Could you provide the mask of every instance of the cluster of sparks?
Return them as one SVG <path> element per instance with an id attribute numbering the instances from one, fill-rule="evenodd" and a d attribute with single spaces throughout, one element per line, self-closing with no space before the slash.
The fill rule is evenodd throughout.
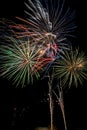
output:
<path id="1" fill-rule="evenodd" d="M 62 81 L 62 85 L 65 86 L 67 85 L 64 85 L 68 83 L 69 87 L 73 84 L 76 86 L 78 86 L 78 83 L 82 84 L 83 83 L 83 79 L 86 79 L 87 77 L 86 72 L 87 74 L 87 67 L 86 69 L 87 63 L 87 57 L 86 57 L 84 52 L 80 52 L 79 49 L 74 49 L 76 50 L 71 49 L 69 50 L 64 52 L 61 56 L 61 60 L 57 61 L 59 60 L 56 61 L 54 66 L 55 70 L 55 75 L 56 77 L 61 79 Z"/>
<path id="2" fill-rule="evenodd" d="M 52 0 L 41 0 L 43 1 L 38 0 L 34 0 L 34 1 L 29 0 L 25 3 L 26 9 L 25 13 L 27 17 L 28 18 L 24 19 L 19 17 L 15 17 L 20 21 L 20 25 L 19 23 L 10 22 L 9 25 L 3 24 L 7 27 L 8 25 L 8 29 L 7 34 L 4 35 L 6 36 L 1 35 L 4 37 L 5 41 L 0 47 L 0 75 L 8 78 L 9 79 L 13 79 L 14 83 L 18 85 L 20 84 L 24 85 L 27 83 L 33 82 L 33 77 L 34 75 L 37 79 L 40 75 L 39 72 L 41 70 L 49 64 L 53 62 L 59 58 L 60 53 L 67 49 L 68 47 L 68 42 L 67 38 L 72 35 L 73 31 L 76 27 L 73 21 L 74 12 L 69 8 L 67 9 L 65 13 L 64 12 L 65 10 L 63 11 L 65 3 L 65 0 L 55 2 Z M 62 67 L 58 67 L 59 71 L 63 72 L 61 68 Z M 79 68 L 81 68 L 80 66 L 79 64 Z M 65 59 L 68 60 L 70 59 Z"/>
<path id="3" fill-rule="evenodd" d="M 36 45 L 31 46 L 33 45 L 28 41 L 27 40 L 24 44 L 24 41 L 23 43 L 19 41 L 16 39 L 9 37 L 8 38 L 12 44 L 10 43 L 9 42 L 7 47 L 5 43 L 5 45 L 1 45 L 0 52 L 1 57 L 0 60 L 2 61 L 0 66 L 1 76 L 7 77 L 9 79 L 13 79 L 14 83 L 16 83 L 17 87 L 21 82 L 22 87 L 23 86 L 25 85 L 25 81 L 28 85 L 30 81 L 33 83 L 33 76 L 35 75 L 36 78 L 39 78 L 40 76 L 38 71 L 42 69 L 43 67 L 44 66 L 51 61 L 52 61 L 52 58 L 48 57 L 47 58 L 43 57 L 42 50 L 40 49 L 36 50 Z"/>

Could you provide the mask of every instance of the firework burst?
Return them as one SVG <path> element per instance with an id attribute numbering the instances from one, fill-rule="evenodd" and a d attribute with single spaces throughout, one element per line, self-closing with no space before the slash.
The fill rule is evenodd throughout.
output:
<path id="1" fill-rule="evenodd" d="M 2 21 L 0 21 L 3 24 L 1 32 L 2 33 L 1 37 L 5 35 L 5 36 L 9 36 L 14 37 L 10 39 L 12 43 L 8 45 L 5 44 L 1 45 L 0 51 L 1 59 L 1 66 L 0 70 L 2 76 L 6 76 L 10 79 L 11 77 L 18 85 L 20 81 L 24 86 L 25 82 L 33 81 L 32 73 L 35 77 L 39 77 L 36 75 L 39 75 L 38 71 L 44 67 L 45 66 L 47 70 L 48 70 L 57 57 L 59 60 L 59 52 L 60 52 L 67 48 L 67 44 L 68 42 L 67 38 L 72 35 L 73 31 L 76 27 L 73 21 L 74 17 L 74 13 L 70 8 L 66 9 L 65 4 L 65 0 L 59 1 L 61 0 L 56 1 L 50 0 L 32 0 L 34 1 L 28 0 L 25 4 L 26 8 L 25 13 L 27 17 L 26 19 L 16 17 L 19 21 L 16 23 L 12 21 L 9 22 L 8 19 L 6 22 Z M 19 40 L 22 43 L 18 43 Z M 27 39 L 29 39 L 29 44 Z M 19 23 L 20 20 L 20 25 Z"/>
<path id="2" fill-rule="evenodd" d="M 65 0 L 60 1 L 60 0 L 54 2 L 53 0 L 46 0 L 42 1 L 38 0 L 33 0 L 35 1 L 28 0 L 25 4 L 27 8 L 26 8 L 25 12 L 27 17 L 28 26 L 29 25 L 31 25 L 31 29 L 30 26 L 29 27 L 32 31 L 36 33 L 36 31 L 38 35 L 37 36 L 39 35 L 38 40 L 44 39 L 45 37 L 45 40 L 49 41 L 49 39 L 56 39 L 58 43 L 59 43 L 65 40 L 67 35 L 69 36 L 69 35 L 73 30 L 75 27 L 74 23 L 72 22 L 74 18 L 74 13 L 70 8 L 66 9 L 65 8 Z"/>
<path id="3" fill-rule="evenodd" d="M 26 38 L 27 37 L 32 40 L 32 43 L 37 44 L 39 48 L 39 45 L 46 48 L 46 52 L 50 52 L 51 53 L 47 53 L 52 56 L 51 51 L 56 56 L 58 53 L 60 51 L 67 48 L 68 46 L 67 47 L 68 40 L 67 40 L 69 36 L 73 36 L 73 33 L 72 33 L 76 27 L 74 21 L 73 22 L 75 12 L 70 9 L 71 8 L 66 9 L 65 4 L 65 0 L 59 1 L 61 0 L 56 1 L 50 0 L 32 0 L 34 1 L 28 0 L 25 4 L 26 9 L 25 12 L 26 18 L 24 19 L 19 17 L 15 17 L 19 20 L 20 20 L 20 24 L 15 24 L 13 23 L 9 25 L 10 29 L 12 29 L 12 31 L 16 33 L 13 34 L 17 37 L 15 38 L 22 38 L 22 40 Z"/>
<path id="4" fill-rule="evenodd" d="M 36 77 L 38 79 L 40 76 L 38 71 L 48 62 L 52 59 L 46 58 L 48 59 L 44 58 L 43 58 L 39 56 L 40 52 L 40 50 L 36 50 L 36 46 L 31 46 L 29 41 L 25 42 L 24 41 L 20 43 L 20 41 L 18 41 L 18 40 L 11 37 L 9 38 L 8 39 L 8 44 L 4 43 L 6 44 L 0 45 L 0 76 L 7 77 L 8 79 L 12 79 L 14 83 L 18 86 L 20 83 L 23 86 L 28 83 L 33 82 L 33 77 Z"/>
<path id="5" fill-rule="evenodd" d="M 61 56 L 61 59 L 55 62 L 54 68 L 55 72 L 55 75 L 57 78 L 62 80 L 62 85 L 65 86 L 63 85 L 68 84 L 70 86 L 74 83 L 76 87 L 78 85 L 78 81 L 81 85 L 83 83 L 83 79 L 87 79 L 87 73 L 86 75 L 87 71 L 87 59 L 84 53 L 83 52 L 79 52 L 79 49 L 74 49 L 76 50 L 70 49 L 69 51 L 65 51 Z"/>

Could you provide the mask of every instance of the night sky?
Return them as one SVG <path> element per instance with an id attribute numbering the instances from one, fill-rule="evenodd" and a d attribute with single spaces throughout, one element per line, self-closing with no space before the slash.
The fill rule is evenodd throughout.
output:
<path id="1" fill-rule="evenodd" d="M 50 116 L 49 108 L 48 99 L 47 101 L 48 95 L 48 90 L 47 79 L 42 80 L 40 81 L 36 81 L 33 85 L 29 85 L 24 88 L 15 88 L 11 85 L 11 81 L 8 81 L 5 79 L 0 78 L 0 100 L 1 107 L 0 105 L 1 110 L 1 114 L 0 119 L 1 117 L 0 126 L 0 130 L 33 130 L 35 127 L 40 126 L 48 126 L 50 123 L 50 119 L 49 114 Z M 87 81 L 85 81 L 83 85 L 84 86 L 78 86 L 78 88 L 73 87 L 68 90 L 64 91 L 65 110 L 67 122 L 68 130 L 86 130 L 87 126 Z M 70 5 L 72 7 L 76 10 L 76 15 L 77 31 L 75 32 L 76 36 L 77 37 L 73 40 L 73 45 L 81 47 L 80 48 L 80 50 L 84 50 L 87 55 L 87 42 L 86 44 L 87 36 L 87 22 L 86 18 L 87 6 L 85 9 L 85 3 L 82 2 L 84 1 L 74 0 L 67 0 L 67 1 Z M 0 17 L 2 18 L 4 17 L 13 19 L 15 16 L 24 17 L 24 2 L 23 0 L 19 0 L 9 1 L 4 0 L 1 2 L 0 0 Z M 58 128 L 58 130 L 64 130 L 63 127 L 63 122 L 60 109 L 58 107 L 56 102 L 55 101 L 54 114 L 54 123 Z"/>

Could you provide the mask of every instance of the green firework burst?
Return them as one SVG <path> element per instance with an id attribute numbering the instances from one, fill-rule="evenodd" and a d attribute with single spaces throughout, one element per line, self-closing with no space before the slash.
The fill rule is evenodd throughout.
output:
<path id="1" fill-rule="evenodd" d="M 87 79 L 87 57 L 86 57 L 84 52 L 80 52 L 79 49 L 74 49 L 76 50 L 71 49 L 67 51 L 66 51 L 62 54 L 61 55 L 61 59 L 55 62 L 54 69 L 55 71 L 55 75 L 57 78 L 62 80 L 62 85 L 65 86 L 63 85 L 68 84 L 69 86 L 69 87 L 73 84 L 75 84 L 76 87 L 78 84 L 78 83 L 82 84 L 84 79 Z"/>
<path id="2" fill-rule="evenodd" d="M 40 75 L 39 76 L 39 72 L 36 70 L 35 66 L 40 63 L 37 63 L 37 58 L 39 51 L 37 50 L 36 49 L 35 45 L 32 46 L 28 41 L 26 41 L 22 43 L 22 40 L 21 43 L 16 39 L 15 39 L 11 37 L 9 38 L 8 39 L 9 43 L 8 41 L 7 46 L 6 43 L 0 46 L 0 76 L 5 77 L 10 80 L 11 78 L 13 82 L 17 87 L 20 83 L 23 86 L 30 83 L 30 82 L 33 83 L 34 77 L 37 79 L 38 79 Z"/>

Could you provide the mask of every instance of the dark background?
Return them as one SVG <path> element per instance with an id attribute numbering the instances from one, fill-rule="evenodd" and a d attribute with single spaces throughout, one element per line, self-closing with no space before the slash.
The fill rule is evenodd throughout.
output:
<path id="1" fill-rule="evenodd" d="M 35 83 L 35 84 L 30 86 L 30 85 L 25 88 L 13 88 L 10 81 L 5 80 L 7 79 L 1 79 L 0 77 L 0 102 L 1 114 L 0 119 L 1 117 L 0 126 L 0 130 L 33 130 L 34 127 L 39 126 L 48 126 L 50 122 L 49 115 L 49 107 L 47 99 L 48 90 L 47 87 L 48 87 L 46 79 Z M 87 128 L 87 81 L 82 85 L 84 86 L 78 86 L 78 88 L 73 87 L 68 90 L 64 92 L 66 118 L 67 120 L 68 130 L 86 130 Z M 87 16 L 86 14 L 87 10 L 85 6 L 87 4 L 83 2 L 85 1 L 73 0 L 67 0 L 67 1 L 71 7 L 73 7 L 76 11 L 76 17 L 77 27 L 76 38 L 74 41 L 75 46 L 79 46 L 81 50 L 87 51 L 87 42 L 86 44 L 87 36 L 87 19 L 86 21 Z M 6 17 L 7 18 L 13 18 L 16 16 L 24 17 L 24 1 L 22 0 L 18 0 L 10 1 L 2 0 L 4 1 L 0 1 L 0 18 Z M 58 126 L 59 130 L 64 130 L 63 127 L 63 123 L 60 110 L 58 106 L 55 109 L 54 115 L 55 125 Z M 55 106 L 57 105 L 56 103 Z"/>

